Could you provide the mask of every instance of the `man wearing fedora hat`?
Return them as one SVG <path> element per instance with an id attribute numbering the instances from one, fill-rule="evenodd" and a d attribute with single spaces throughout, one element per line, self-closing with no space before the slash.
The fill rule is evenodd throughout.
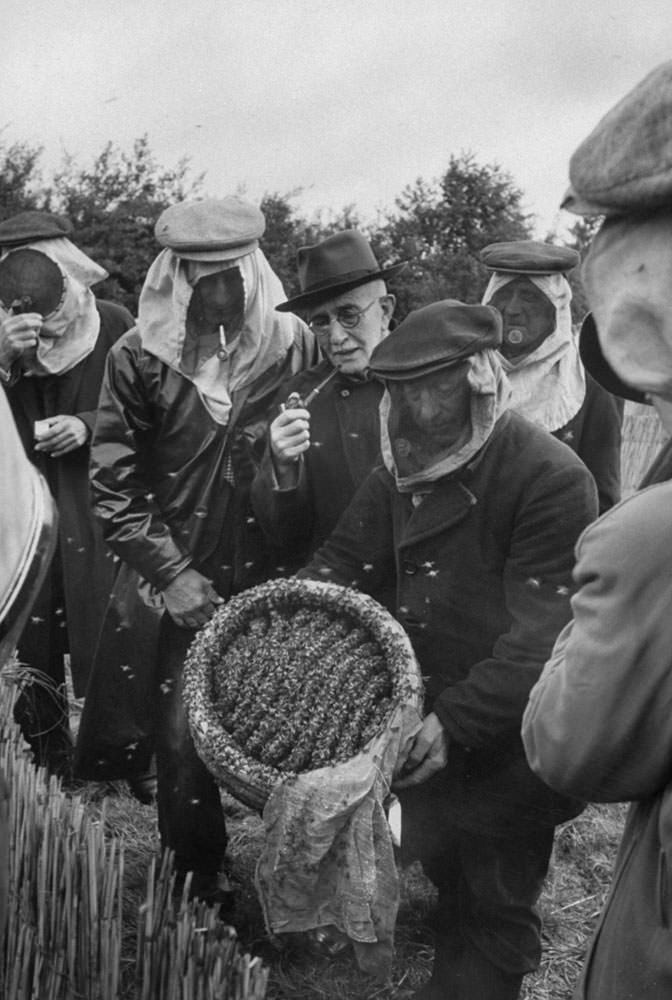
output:
<path id="1" fill-rule="evenodd" d="M 159 830 L 163 847 L 173 849 L 179 878 L 193 869 L 192 894 L 214 903 L 223 898 L 218 879 L 227 840 L 218 787 L 193 748 L 180 693 L 184 658 L 197 629 L 208 621 L 222 600 L 274 574 L 273 552 L 256 524 L 248 503 L 255 448 L 264 435 L 267 410 L 281 383 L 316 359 L 312 334 L 298 318 L 277 313 L 273 306 L 285 298 L 282 286 L 258 245 L 266 222 L 256 205 L 230 197 L 180 203 L 163 211 L 154 230 L 163 248 L 150 268 L 140 295 L 137 326 L 121 339 L 110 354 L 92 446 L 91 477 L 95 511 L 121 564 L 108 609 L 80 724 L 75 761 L 78 776 L 98 780 L 142 775 L 156 750 Z"/>
<path id="2" fill-rule="evenodd" d="M 0 375 L 26 454 L 46 479 L 59 511 L 59 540 L 55 556 L 18 643 L 18 659 L 28 670 L 14 711 L 37 762 L 54 772 L 69 776 L 72 750 L 65 682 L 64 656 L 68 655 L 75 696 L 83 697 L 114 573 L 113 563 L 91 511 L 88 478 L 89 451 L 106 357 L 111 346 L 132 324 L 132 317 L 124 307 L 96 298 L 90 288 L 106 277 L 106 271 L 87 256 L 71 241 L 72 227 L 67 219 L 47 212 L 28 211 L 0 222 Z"/>
<path id="3" fill-rule="evenodd" d="M 498 309 L 503 317 L 502 363 L 512 388 L 511 407 L 562 441 L 584 461 L 596 481 L 600 514 L 609 509 L 620 499 L 620 460 L 623 405 L 584 370 L 579 353 L 578 339 L 573 330 L 570 306 L 572 291 L 565 275 L 580 262 L 576 250 L 532 240 L 491 243 L 481 251 L 480 258 L 492 274 L 481 301 Z"/>
<path id="4" fill-rule="evenodd" d="M 439 892 L 432 980 L 415 995 L 424 1000 L 516 1000 L 524 974 L 536 968 L 540 955 L 540 922 L 534 907 L 547 871 L 555 824 L 578 813 L 582 803 L 552 793 L 528 768 L 520 739 L 520 722 L 528 693 L 569 613 L 573 550 L 578 536 L 598 512 L 594 484 L 588 470 L 569 449 L 508 408 L 509 387 L 498 357 L 502 328 L 500 314 L 493 307 L 444 300 L 411 313 L 373 352 L 369 370 L 386 385 L 381 405 L 381 464 L 370 473 L 330 537 L 299 575 L 356 587 L 375 596 L 394 583 L 396 615 L 409 634 L 426 684 L 426 716 L 422 727 L 398 762 L 396 784 L 402 807 L 402 854 L 408 862 L 418 857 Z"/>
<path id="5" fill-rule="evenodd" d="M 668 452 L 646 478 L 652 485 L 625 500 L 586 530 L 578 546 L 572 621 L 561 634 L 539 682 L 532 691 L 522 728 L 530 765 L 551 787 L 595 801 L 631 802 L 616 863 L 611 889 L 599 919 L 574 996 L 579 1000 L 667 1000 L 672 994 L 672 729 L 669 718 L 672 695 L 672 495 Z M 584 261 L 582 275 L 592 316 L 582 329 L 582 357 L 602 384 L 622 397 L 653 404 L 668 435 L 672 428 L 672 61 L 656 68 L 606 114 L 569 161 L 571 186 L 564 205 L 579 214 L 605 216 Z"/>
<path id="6" fill-rule="evenodd" d="M 345 230 L 298 251 L 298 270 L 301 293 L 276 308 L 281 312 L 294 311 L 304 314 L 326 358 L 320 364 L 290 380 L 277 396 L 281 411 L 271 423 L 267 450 L 251 490 L 255 512 L 268 536 L 284 545 L 287 569 L 299 568 L 329 535 L 352 496 L 379 457 L 379 427 L 378 410 L 383 386 L 368 375 L 371 352 L 388 333 L 396 298 L 387 291 L 386 282 L 400 272 L 405 264 L 380 267 L 366 238 L 357 230 Z"/>

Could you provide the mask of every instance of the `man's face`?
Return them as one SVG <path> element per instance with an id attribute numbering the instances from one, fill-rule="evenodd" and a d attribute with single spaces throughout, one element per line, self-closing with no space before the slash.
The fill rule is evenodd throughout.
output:
<path id="1" fill-rule="evenodd" d="M 471 389 L 467 381 L 468 363 L 457 366 L 438 370 L 419 378 L 400 383 L 403 401 L 417 427 L 431 439 L 442 445 L 448 444 L 463 434 L 465 421 L 469 417 Z"/>
<path id="2" fill-rule="evenodd" d="M 193 322 L 200 335 L 207 335 L 217 331 L 221 324 L 224 328 L 227 340 L 239 330 L 242 323 L 244 311 L 244 292 L 241 274 L 236 266 L 203 277 L 196 283 L 188 308 L 187 320 Z"/>
<path id="3" fill-rule="evenodd" d="M 394 297 L 386 293 L 384 284 L 380 281 L 375 281 L 343 293 L 313 308 L 307 317 L 310 326 L 315 322 L 315 330 L 321 349 L 331 363 L 346 374 L 361 375 L 367 370 L 373 350 L 387 334 L 395 302 Z M 345 323 L 351 317 L 356 319 L 356 324 L 350 328 L 339 323 L 339 315 Z M 327 319 L 329 324 L 321 329 Z"/>
<path id="4" fill-rule="evenodd" d="M 489 303 L 501 313 L 503 321 L 503 341 L 499 350 L 508 359 L 513 361 L 522 358 L 537 348 L 554 331 L 556 320 L 555 307 L 545 295 L 525 276 L 519 276 L 496 291 Z"/>
<path id="5" fill-rule="evenodd" d="M 405 474 L 425 468 L 461 445 L 471 432 L 471 388 L 468 381 L 469 363 L 443 369 L 409 381 L 387 382 L 392 405 L 388 425 L 391 443 L 398 469 Z"/>

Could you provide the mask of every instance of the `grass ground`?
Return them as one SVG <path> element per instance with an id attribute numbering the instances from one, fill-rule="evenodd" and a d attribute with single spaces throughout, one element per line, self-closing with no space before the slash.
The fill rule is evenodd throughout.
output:
<path id="1" fill-rule="evenodd" d="M 243 949 L 263 958 L 270 970 L 267 1000 L 407 1000 L 429 975 L 433 952 L 430 914 L 435 897 L 433 888 L 416 865 L 403 873 L 401 902 L 396 935 L 396 957 L 390 983 L 381 987 L 359 973 L 349 955 L 331 960 L 277 951 L 268 943 L 253 885 L 253 871 L 263 838 L 262 822 L 257 815 L 224 794 L 230 838 L 232 877 L 239 896 L 235 924 Z M 541 901 L 544 953 L 540 970 L 526 981 L 521 1000 L 569 1000 L 581 967 L 587 940 L 595 924 L 608 886 L 625 811 L 624 806 L 590 806 L 581 816 L 558 830 L 552 865 Z M 125 837 L 125 890 L 124 990 L 120 1000 L 135 1000 L 133 989 L 136 908 L 144 893 L 148 864 L 158 845 L 154 807 L 138 804 L 121 785 L 108 788 L 88 785 L 84 792 L 96 809 L 104 792 L 108 795 L 108 817 L 113 831 Z"/>

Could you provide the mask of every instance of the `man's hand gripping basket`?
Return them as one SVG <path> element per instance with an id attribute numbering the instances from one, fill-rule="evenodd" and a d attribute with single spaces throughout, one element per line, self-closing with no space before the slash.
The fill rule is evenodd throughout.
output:
<path id="1" fill-rule="evenodd" d="M 184 697 L 192 735 L 198 753 L 219 784 L 243 802 L 261 812 L 273 787 L 285 778 L 350 759 L 383 730 L 398 705 L 409 704 L 421 712 L 422 682 L 409 640 L 399 623 L 369 596 L 333 584 L 295 579 L 270 581 L 238 595 L 221 608 L 193 642 L 185 666 Z"/>

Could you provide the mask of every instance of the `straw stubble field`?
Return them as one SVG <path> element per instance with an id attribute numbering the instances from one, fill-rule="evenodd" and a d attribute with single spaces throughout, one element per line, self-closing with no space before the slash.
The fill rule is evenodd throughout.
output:
<path id="1" fill-rule="evenodd" d="M 435 893 L 417 865 L 402 872 L 402 896 L 396 935 L 396 955 L 391 982 L 384 986 L 373 983 L 357 971 L 349 955 L 330 960 L 310 955 L 276 951 L 268 942 L 253 885 L 254 866 L 262 844 L 263 826 L 259 816 L 223 793 L 229 831 L 231 876 L 238 899 L 234 921 L 243 950 L 261 956 L 270 969 L 267 1000 L 408 1000 L 430 973 L 433 946 L 431 922 Z M 526 979 L 521 1000 L 569 1000 L 582 963 L 585 948 L 607 891 L 625 813 L 625 805 L 590 806 L 578 818 L 558 829 L 551 868 L 541 900 L 544 950 L 540 971 Z M 107 810 L 110 829 L 125 839 L 125 933 L 122 945 L 124 989 L 119 1000 L 135 1000 L 133 985 L 137 907 L 144 895 L 148 864 L 157 848 L 155 810 L 132 799 L 121 784 L 108 789 L 89 787 L 92 809 L 99 808 L 101 794 L 108 794 Z"/>

